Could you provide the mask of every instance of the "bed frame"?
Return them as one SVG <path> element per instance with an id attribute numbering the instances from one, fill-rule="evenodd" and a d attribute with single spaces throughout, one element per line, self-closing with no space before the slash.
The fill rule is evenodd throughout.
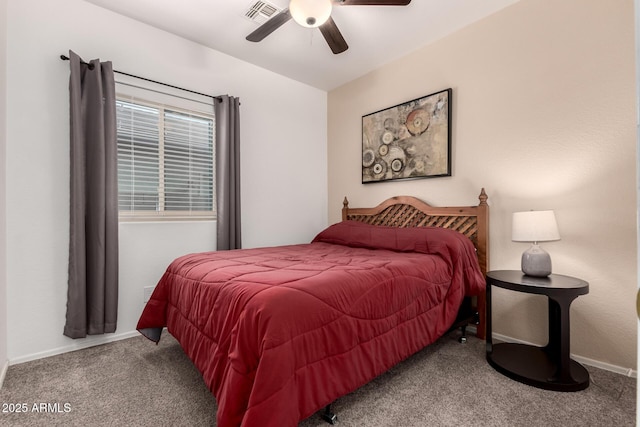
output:
<path id="1" fill-rule="evenodd" d="M 487 203 L 488 197 L 483 187 L 479 196 L 480 203 L 476 206 L 460 207 L 434 207 L 412 196 L 397 196 L 386 200 L 374 208 L 350 208 L 347 198 L 343 199 L 342 220 L 350 220 L 375 225 L 398 227 L 438 227 L 452 229 L 461 233 L 469 238 L 473 243 L 476 249 L 479 263 L 482 273 L 486 275 L 489 268 L 489 207 Z M 471 302 L 467 302 L 462 308 L 454 327 L 462 327 L 463 336 L 461 341 L 465 340 L 465 328 L 470 319 L 469 315 L 477 318 L 477 336 L 485 340 L 485 295 L 480 295 Z"/>

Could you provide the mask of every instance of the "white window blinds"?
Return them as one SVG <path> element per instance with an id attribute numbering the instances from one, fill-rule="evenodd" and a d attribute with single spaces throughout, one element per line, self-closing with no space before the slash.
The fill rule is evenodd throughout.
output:
<path id="1" fill-rule="evenodd" d="M 214 190 L 215 186 L 214 153 L 214 142 L 215 126 L 213 116 L 133 99 L 118 98 L 117 104 L 118 178 L 119 208 L 121 219 L 174 219 L 193 218 L 210 219 L 215 218 Z"/>

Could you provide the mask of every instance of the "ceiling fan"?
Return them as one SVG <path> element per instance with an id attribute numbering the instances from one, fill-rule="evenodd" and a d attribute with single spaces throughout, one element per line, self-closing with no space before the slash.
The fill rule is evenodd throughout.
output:
<path id="1" fill-rule="evenodd" d="M 312 28 L 318 27 L 325 39 L 334 54 L 342 53 L 348 49 L 348 45 L 331 16 L 332 6 L 407 6 L 412 0 L 290 0 L 289 7 L 274 16 L 246 37 L 247 41 L 256 42 L 261 41 L 292 18 L 299 24 L 305 27 Z"/>

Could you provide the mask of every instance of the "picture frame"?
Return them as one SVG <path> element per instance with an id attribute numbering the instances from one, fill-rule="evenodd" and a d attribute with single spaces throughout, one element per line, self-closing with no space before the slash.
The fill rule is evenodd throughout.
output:
<path id="1" fill-rule="evenodd" d="M 448 88 L 404 103 L 362 116 L 362 184 L 405 179 L 429 178 L 451 176 L 451 107 L 452 89 Z"/>

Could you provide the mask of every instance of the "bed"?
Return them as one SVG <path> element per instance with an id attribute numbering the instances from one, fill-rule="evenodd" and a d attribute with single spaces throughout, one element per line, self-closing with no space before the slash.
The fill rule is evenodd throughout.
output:
<path id="1" fill-rule="evenodd" d="M 294 426 L 436 340 L 453 327 L 467 322 L 466 306 L 479 314 L 477 336 L 484 338 L 484 277 L 488 264 L 488 214 L 487 195 L 482 189 L 477 206 L 461 207 L 435 207 L 410 196 L 393 197 L 373 208 L 350 208 L 345 197 L 341 221 L 322 231 L 309 244 L 190 254 L 178 258 L 171 263 L 157 285 L 138 322 L 137 331 L 157 343 L 165 327 L 179 342 L 217 399 L 217 427 Z M 327 410 L 324 415 L 331 420 L 334 416 Z"/>

